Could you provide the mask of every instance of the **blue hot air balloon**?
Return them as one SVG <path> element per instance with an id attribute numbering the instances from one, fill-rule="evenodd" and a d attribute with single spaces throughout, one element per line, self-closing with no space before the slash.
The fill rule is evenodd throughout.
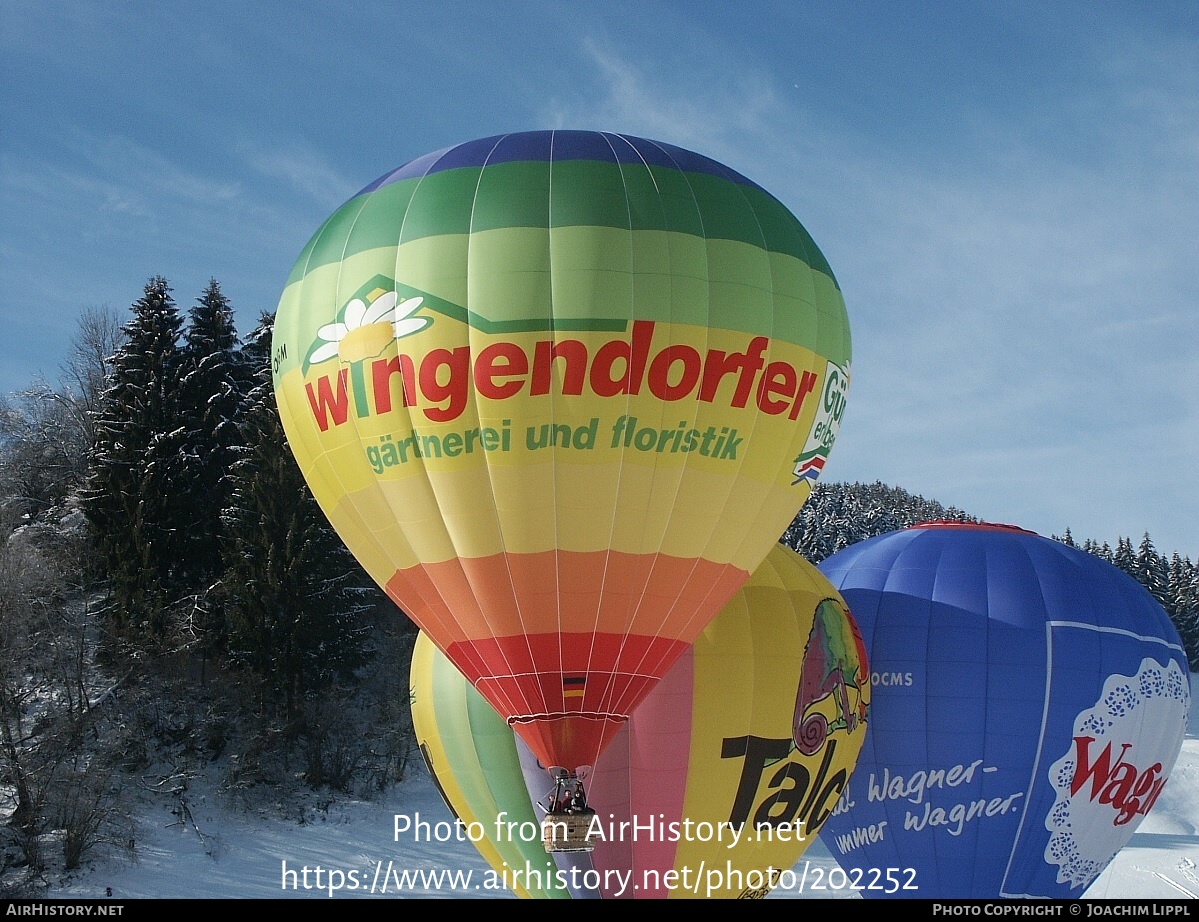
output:
<path id="1" fill-rule="evenodd" d="M 935 898 L 1080 897 L 1115 855 L 1158 799 L 1181 748 L 1189 706 L 1189 670 L 1179 635 L 1160 604 L 1130 576 L 1092 555 L 1016 527 L 938 522 L 894 532 L 851 546 L 825 560 L 819 567 L 843 596 L 859 623 L 872 671 L 872 714 L 859 764 L 837 809 L 820 835 L 864 896 Z"/>

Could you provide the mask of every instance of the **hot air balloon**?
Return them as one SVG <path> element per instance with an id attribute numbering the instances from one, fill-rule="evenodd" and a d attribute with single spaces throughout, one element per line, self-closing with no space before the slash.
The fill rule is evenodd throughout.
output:
<path id="1" fill-rule="evenodd" d="M 863 895 L 918 898 L 1080 897 L 1153 807 L 1180 752 L 1189 710 L 1189 674 L 1182 644 L 1165 611 L 1138 583 L 1114 566 L 1075 548 L 1011 526 L 932 523 L 869 539 L 832 555 L 819 566 L 855 612 L 870 658 L 874 696 L 866 743 L 847 793 L 820 835 L 843 869 L 864 882 Z"/>
<path id="2" fill-rule="evenodd" d="M 572 776 L 595 759 L 623 721 L 764 557 L 806 498 L 837 435 L 849 379 L 850 343 L 843 298 L 830 268 L 798 220 L 761 187 L 716 161 L 667 144 L 598 131 L 538 131 L 484 138 L 419 157 L 370 184 L 330 216 L 299 255 L 280 300 L 274 330 L 275 388 L 287 439 L 321 507 L 358 561 L 522 736 L 541 761 Z"/>
<path id="3" fill-rule="evenodd" d="M 428 766 L 455 815 L 479 832 L 472 839 L 499 878 L 522 897 L 762 897 L 792 868 L 838 802 L 865 736 L 870 692 L 869 673 L 860 636 L 840 597 L 814 566 L 779 544 L 636 710 L 595 764 L 588 791 L 599 839 L 591 853 L 546 855 L 538 832 L 546 786 L 545 772 L 524 744 L 423 634 L 418 642 L 411 670 L 414 727 Z M 820 716 L 821 732 L 798 740 L 794 731 Z"/>

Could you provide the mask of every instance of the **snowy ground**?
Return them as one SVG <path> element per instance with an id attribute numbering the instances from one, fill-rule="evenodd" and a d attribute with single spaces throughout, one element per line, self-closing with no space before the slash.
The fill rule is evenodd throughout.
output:
<path id="1" fill-rule="evenodd" d="M 453 820 L 424 771 L 378 802 L 337 804 L 308 822 L 268 820 L 230 810 L 215 798 L 194 794 L 190 803 L 195 827 L 184 827 L 165 804 L 142 815 L 134 858 L 109 860 L 52 887 L 47 896 L 63 898 L 104 898 L 110 890 L 112 898 L 298 898 L 361 897 L 512 898 L 510 891 L 487 889 L 488 866 L 469 842 L 417 842 L 411 832 L 394 834 L 396 815 L 429 823 L 432 830 Z M 1199 899 L 1199 721 L 1194 708 L 1184 747 L 1162 796 L 1127 845 L 1086 893 L 1087 898 Z M 807 862 L 811 882 L 814 868 L 836 869 L 837 864 L 817 839 L 797 865 L 797 877 Z M 854 895 L 827 891 L 815 892 L 774 891 L 769 898 L 806 898 Z M 407 870 L 432 876 L 399 881 L 399 875 Z M 455 882 L 447 875 L 462 871 Z"/>

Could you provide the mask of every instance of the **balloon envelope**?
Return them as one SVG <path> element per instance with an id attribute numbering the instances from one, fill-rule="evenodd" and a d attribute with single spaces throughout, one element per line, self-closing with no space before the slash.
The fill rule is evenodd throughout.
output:
<path id="1" fill-rule="evenodd" d="M 839 799 L 862 743 L 869 700 L 868 668 L 854 623 L 836 592 L 810 563 L 778 545 L 644 701 L 608 747 L 585 782 L 602 836 L 591 854 L 547 856 L 540 843 L 540 811 L 532 806 L 549 792 L 545 773 L 521 742 L 424 635 L 418 642 L 411 673 L 414 724 L 426 761 L 455 814 L 482 834 L 475 846 L 510 887 L 523 896 L 629 897 L 764 896 L 804 852 Z M 810 728 L 802 746 L 795 741 L 795 727 L 821 722 L 820 738 Z M 736 841 L 727 823 L 742 831 Z"/>
<path id="2" fill-rule="evenodd" d="M 877 885 L 862 891 L 867 896 L 938 898 L 1080 897 L 1152 808 L 1181 749 L 1189 706 L 1189 671 L 1179 636 L 1162 607 L 1141 586 L 1117 568 L 1087 553 L 1016 528 L 938 523 L 895 532 L 845 548 L 819 565 L 855 612 L 870 657 L 874 696 L 865 746 L 846 796 L 821 836 L 844 869 L 865 869 Z"/>
<path id="3" fill-rule="evenodd" d="M 831 270 L 803 227 L 775 198 L 738 173 L 701 155 L 658 142 L 600 132 L 546 131 L 495 136 L 428 154 L 378 179 L 334 213 L 304 248 L 283 291 L 274 328 L 275 386 L 288 441 L 321 507 L 362 565 L 519 731 L 542 760 L 572 768 L 592 763 L 603 744 L 766 554 L 805 499 L 833 443 L 845 404 L 851 350 L 844 302 Z"/>

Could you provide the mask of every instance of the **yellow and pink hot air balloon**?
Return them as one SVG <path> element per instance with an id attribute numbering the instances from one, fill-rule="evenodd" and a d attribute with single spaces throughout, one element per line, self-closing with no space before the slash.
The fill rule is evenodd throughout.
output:
<path id="1" fill-rule="evenodd" d="M 275 391 L 289 443 L 320 505 L 358 560 L 526 741 L 543 764 L 574 770 L 594 764 L 603 746 L 765 556 L 805 500 L 837 433 L 849 378 L 850 340 L 843 298 L 830 268 L 800 223 L 769 193 L 724 165 L 671 145 L 608 133 L 547 130 L 486 138 L 420 157 L 373 183 L 331 215 L 300 254 L 279 303 L 274 334 Z"/>
<path id="2" fill-rule="evenodd" d="M 591 853 L 546 855 L 538 832 L 547 784 L 545 773 L 519 739 L 423 634 L 418 641 L 410 671 L 414 726 L 423 755 L 446 800 L 500 880 L 521 897 L 561 898 L 762 897 L 782 880 L 836 810 L 866 736 L 871 687 L 864 646 L 843 600 L 814 566 L 779 544 L 636 710 L 595 764 L 588 791 L 598 841 Z"/>

